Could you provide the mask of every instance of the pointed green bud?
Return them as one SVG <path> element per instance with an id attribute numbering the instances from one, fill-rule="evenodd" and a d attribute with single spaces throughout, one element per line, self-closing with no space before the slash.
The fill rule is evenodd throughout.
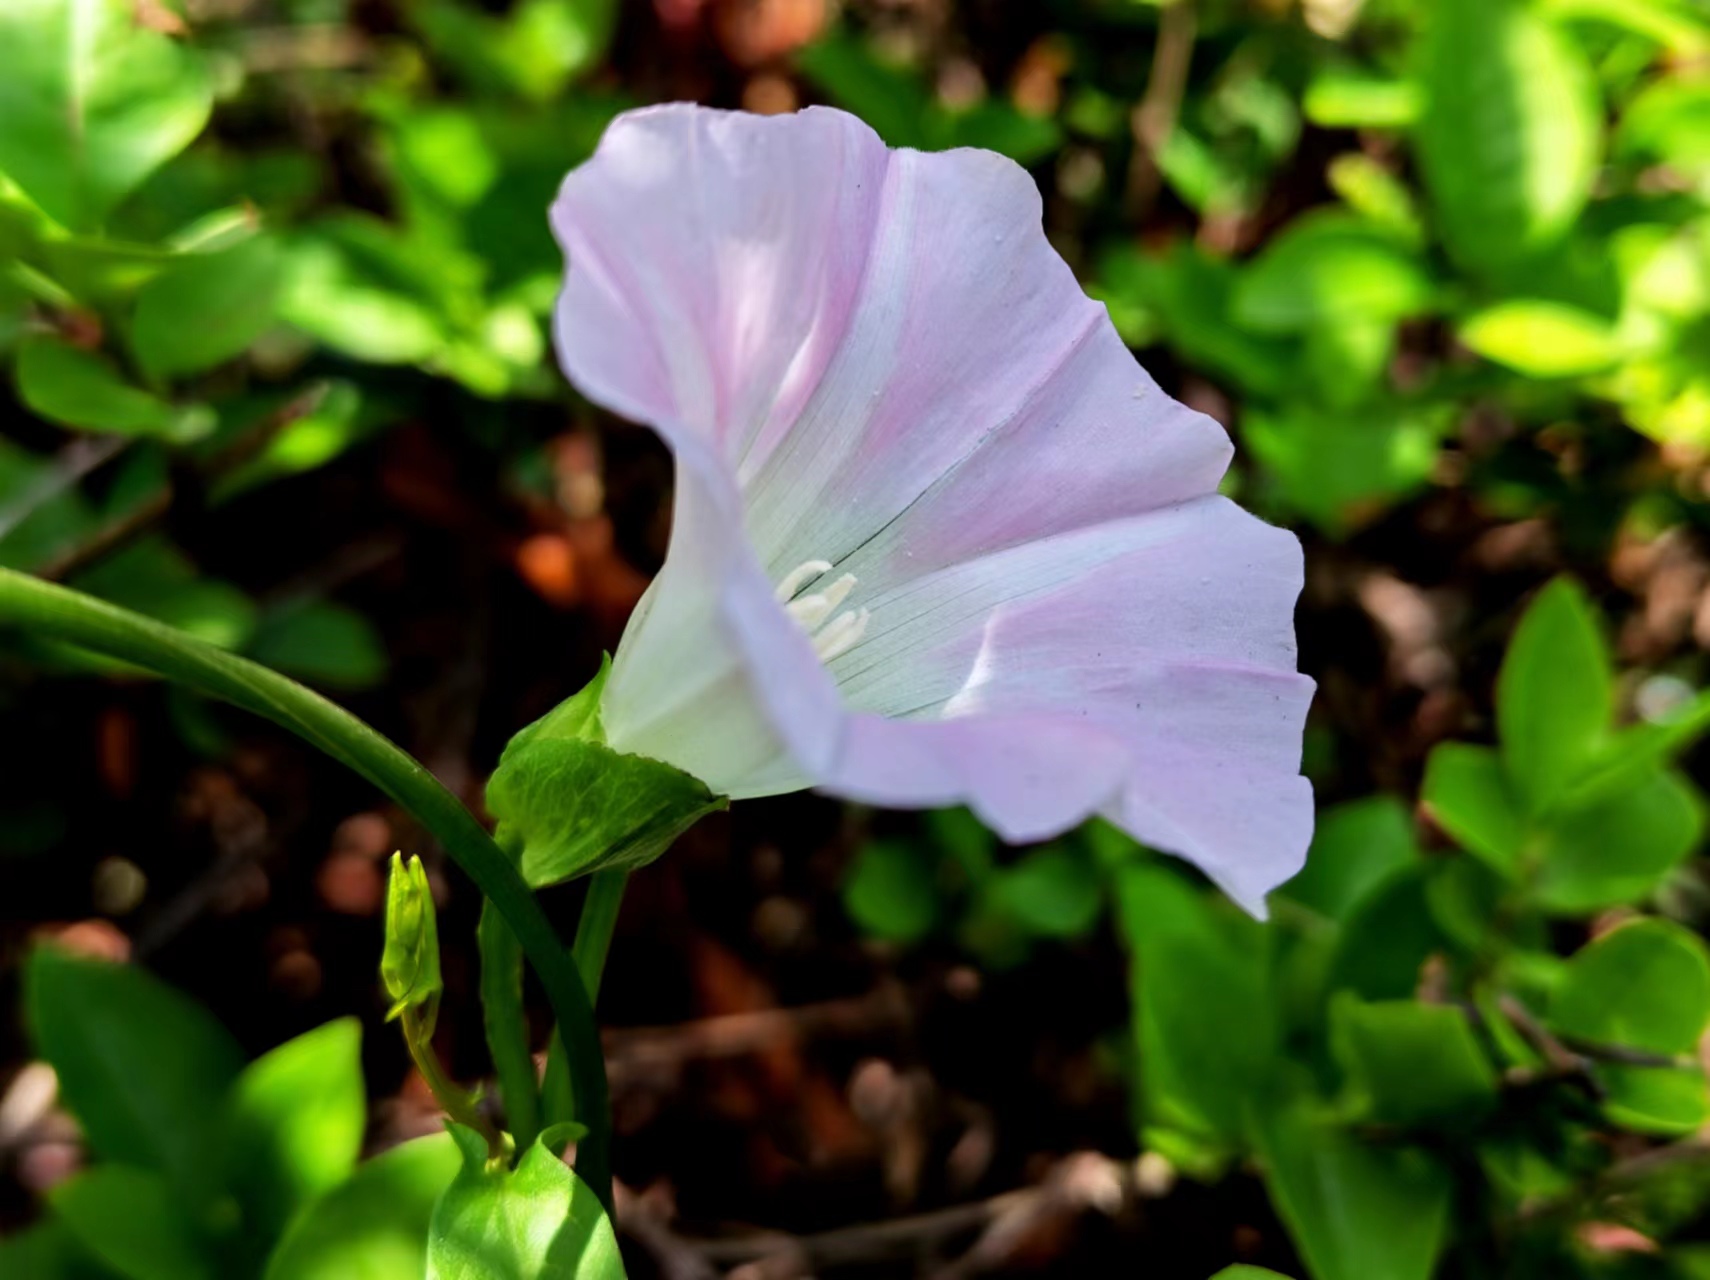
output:
<path id="1" fill-rule="evenodd" d="M 385 920 L 385 941 L 380 967 L 382 980 L 393 1003 L 387 1019 L 397 1018 L 408 1008 L 420 1008 L 425 1029 L 431 1034 L 442 986 L 435 909 L 424 866 L 419 857 L 412 856 L 406 865 L 400 853 L 394 853 L 391 860 Z"/>

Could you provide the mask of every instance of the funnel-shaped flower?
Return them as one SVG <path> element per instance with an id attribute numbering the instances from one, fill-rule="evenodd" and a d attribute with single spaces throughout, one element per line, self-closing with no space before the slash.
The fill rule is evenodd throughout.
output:
<path id="1" fill-rule="evenodd" d="M 1023 170 L 995 153 L 891 151 L 855 117 L 822 108 L 771 119 L 673 104 L 620 116 L 590 160 L 566 178 L 552 220 L 570 265 L 556 316 L 556 342 L 567 375 L 592 400 L 658 430 L 677 457 L 676 507 L 667 560 L 626 630 L 600 706 L 611 746 L 668 762 L 737 799 L 809 787 L 888 806 L 968 805 L 1009 840 L 1042 839 L 1098 812 L 1149 844 L 1192 859 L 1249 909 L 1300 866 L 1311 829 L 1311 795 L 1297 768 L 1311 682 L 1296 673 L 1292 614 L 1303 576 L 1299 543 L 1214 494 L 1232 449 L 1220 426 L 1163 395 L 1043 237 L 1039 195 Z"/>

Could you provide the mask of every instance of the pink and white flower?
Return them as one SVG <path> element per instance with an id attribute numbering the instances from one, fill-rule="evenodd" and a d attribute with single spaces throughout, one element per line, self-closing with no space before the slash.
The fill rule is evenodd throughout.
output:
<path id="1" fill-rule="evenodd" d="M 677 458 L 676 506 L 667 560 L 625 631 L 601 704 L 610 745 L 672 764 L 734 799 L 811 788 L 888 806 L 968 805 L 1007 840 L 1036 841 L 1100 813 L 1146 843 L 1192 860 L 1249 910 L 1300 867 L 1313 825 L 1310 787 L 1297 770 L 1312 682 L 1297 673 L 1292 613 L 1303 580 L 1300 544 L 1215 493 L 1232 448 L 1218 424 L 1168 398 L 1139 366 L 1042 234 L 1040 197 L 1024 170 L 992 152 L 890 150 L 858 119 L 828 108 L 763 118 L 678 104 L 630 112 L 613 122 L 594 157 L 567 177 L 551 217 L 570 266 L 555 318 L 558 353 L 569 378 L 593 401 L 658 430 Z"/>

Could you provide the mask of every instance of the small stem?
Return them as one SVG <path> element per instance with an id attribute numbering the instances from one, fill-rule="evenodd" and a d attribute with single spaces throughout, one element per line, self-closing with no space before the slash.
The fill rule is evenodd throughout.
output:
<path id="1" fill-rule="evenodd" d="M 513 932 L 489 901 L 484 905 L 477 931 L 481 964 L 480 985 L 486 1036 L 498 1079 L 505 1115 L 518 1152 L 525 1153 L 533 1144 L 540 1130 L 540 1098 L 533 1060 L 529 1048 L 528 1025 L 523 1003 L 523 957 Z"/>
<path id="2" fill-rule="evenodd" d="M 611 1208 L 609 1103 L 603 1056 L 590 1001 L 579 972 L 518 870 L 464 805 L 412 757 L 350 713 L 284 676 L 127 610 L 11 570 L 0 568 L 0 623 L 8 623 L 151 670 L 277 722 L 357 772 L 418 819 L 471 878 L 507 922 L 540 978 L 557 1022 L 555 1041 L 562 1039 L 581 1112 L 576 1117 L 590 1130 L 578 1146 L 577 1171 L 604 1205 Z"/>
<path id="3" fill-rule="evenodd" d="M 606 961 L 629 874 L 627 869 L 607 869 L 595 873 L 590 879 L 572 951 L 591 1005 L 596 1003 Z M 559 1037 L 555 1037 L 549 1048 L 543 1085 L 543 1106 L 547 1124 L 552 1125 L 576 1117 L 574 1084 L 561 1050 Z"/>
<path id="4" fill-rule="evenodd" d="M 597 1002 L 604 967 L 620 910 L 629 872 L 625 867 L 598 871 L 591 876 L 572 950 L 573 957 L 583 980 L 590 1004 Z"/>
<path id="5" fill-rule="evenodd" d="M 490 1154 L 496 1156 L 503 1151 L 502 1139 L 491 1121 L 479 1111 L 471 1095 L 446 1075 L 431 1044 L 431 1034 L 421 1021 L 418 1008 L 410 1006 L 403 1011 L 402 1018 L 404 1038 L 412 1059 L 439 1105 L 453 1121 L 479 1132 L 487 1142 Z"/>

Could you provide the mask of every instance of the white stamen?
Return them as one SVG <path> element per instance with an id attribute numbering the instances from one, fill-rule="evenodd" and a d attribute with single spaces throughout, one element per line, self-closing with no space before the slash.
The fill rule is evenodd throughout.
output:
<path id="1" fill-rule="evenodd" d="M 816 652 L 822 662 L 829 662 L 853 648 L 863 636 L 871 617 L 870 610 L 863 608 L 853 611 L 847 611 L 839 615 L 813 637 L 813 644 Z"/>
<path id="2" fill-rule="evenodd" d="M 807 585 L 834 568 L 830 561 L 814 559 L 805 562 L 785 576 L 776 589 L 776 596 L 788 614 L 808 635 L 821 662 L 828 662 L 852 649 L 863 636 L 871 617 L 868 608 L 836 612 L 858 584 L 857 576 L 845 573 L 821 591 L 798 595 Z"/>
<path id="3" fill-rule="evenodd" d="M 776 598 L 781 603 L 789 603 L 804 586 L 833 568 L 831 562 L 819 559 L 810 559 L 792 570 L 776 587 Z"/>
<path id="4" fill-rule="evenodd" d="M 854 575 L 845 574 L 823 592 L 818 592 L 795 599 L 786 605 L 786 610 L 811 634 L 834 613 L 856 584 L 857 580 Z"/>

